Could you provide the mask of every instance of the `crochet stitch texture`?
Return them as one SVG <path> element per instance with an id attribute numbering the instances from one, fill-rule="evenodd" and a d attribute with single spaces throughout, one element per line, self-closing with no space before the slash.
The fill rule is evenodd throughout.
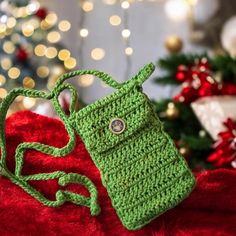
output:
<path id="1" fill-rule="evenodd" d="M 23 154 L 26 149 L 34 149 L 56 157 L 64 156 L 73 150 L 75 143 L 75 131 L 80 135 L 95 164 L 100 171 L 103 184 L 107 190 L 113 206 L 124 226 L 130 230 L 139 229 L 167 210 L 175 206 L 189 195 L 195 184 L 195 180 L 185 161 L 174 146 L 173 142 L 163 130 L 163 126 L 153 109 L 150 100 L 142 91 L 142 84 L 154 70 L 155 66 L 151 63 L 142 68 L 138 74 L 129 80 L 121 84 L 112 79 L 109 75 L 99 71 L 91 70 L 82 70 L 71 72 L 60 77 L 50 94 L 34 90 L 16 89 L 11 92 L 2 103 L 0 109 L 1 115 L 0 122 L 1 138 L 0 142 L 1 152 L 1 167 L 0 173 L 8 178 L 45 205 L 54 207 L 61 205 L 66 201 L 70 201 L 76 204 L 80 204 L 90 207 L 91 214 L 97 215 L 100 210 L 97 200 L 97 190 L 93 183 L 85 176 L 73 173 L 65 173 L 61 171 L 24 176 L 21 173 L 23 162 Z M 22 143 L 17 148 L 15 157 L 16 161 L 15 173 L 11 173 L 6 166 L 6 147 L 4 129 L 4 122 L 6 113 L 9 106 L 17 95 L 23 95 L 31 97 L 39 97 L 52 100 L 55 109 L 62 120 L 70 137 L 68 144 L 62 148 L 56 148 L 38 143 Z M 106 83 L 117 90 L 113 93 L 78 111 L 74 110 L 77 94 L 73 86 L 63 82 L 68 78 L 83 74 L 92 74 L 100 78 Z M 85 197 L 78 194 L 67 191 L 58 190 L 55 201 L 48 200 L 35 189 L 28 184 L 28 180 L 44 180 L 58 178 L 58 182 L 62 187 L 72 182 L 84 184 L 90 192 L 90 198 Z M 69 89 L 71 94 L 70 116 L 65 115 L 58 101 L 58 95 L 65 89 Z M 110 124 L 117 119 L 119 125 L 116 129 L 122 128 L 121 132 L 115 132 Z"/>

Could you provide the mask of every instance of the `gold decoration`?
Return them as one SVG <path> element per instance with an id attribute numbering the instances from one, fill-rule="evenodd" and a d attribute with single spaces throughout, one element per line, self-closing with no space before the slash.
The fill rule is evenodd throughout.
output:
<path id="1" fill-rule="evenodd" d="M 182 42 L 181 38 L 175 35 L 170 35 L 172 36 L 168 36 L 165 40 L 165 46 L 167 50 L 171 53 L 177 53 L 181 51 L 183 46 L 183 42 Z"/>
<path id="2" fill-rule="evenodd" d="M 166 117 L 170 119 L 176 119 L 179 115 L 179 111 L 173 102 L 169 102 L 171 103 L 168 103 L 166 112 L 164 113 L 166 113 Z"/>
<path id="3" fill-rule="evenodd" d="M 180 154 L 185 158 L 188 158 L 189 157 L 191 152 L 189 148 L 186 146 L 182 147 L 180 147 L 179 150 Z"/>

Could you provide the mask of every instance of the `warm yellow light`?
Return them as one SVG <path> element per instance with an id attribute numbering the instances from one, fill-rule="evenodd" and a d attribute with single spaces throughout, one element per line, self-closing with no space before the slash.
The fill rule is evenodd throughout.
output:
<path id="1" fill-rule="evenodd" d="M 67 20 L 64 20 L 60 21 L 60 22 L 58 26 L 59 30 L 63 31 L 64 32 L 69 31 L 71 27 L 71 23 Z"/>
<path id="2" fill-rule="evenodd" d="M 8 72 L 8 76 L 12 79 L 17 79 L 20 75 L 20 71 L 17 67 L 13 67 L 11 68 L 10 68 Z"/>
<path id="3" fill-rule="evenodd" d="M 35 55 L 36 55 L 40 57 L 44 56 L 46 52 L 47 49 L 45 45 L 41 44 L 39 44 L 35 47 L 34 51 Z"/>
<path id="4" fill-rule="evenodd" d="M 8 70 L 12 65 L 12 61 L 8 58 L 6 57 L 2 59 L 1 62 L 1 66 L 4 70 Z"/>
<path id="5" fill-rule="evenodd" d="M 189 11 L 189 5 L 187 1 L 185 0 L 167 0 L 165 4 L 165 10 L 167 15 L 171 20 L 176 21 L 182 21 L 186 19 L 188 15 Z"/>
<path id="6" fill-rule="evenodd" d="M 116 3 L 116 0 L 103 0 L 104 3 L 110 5 L 112 5 Z"/>
<path id="7" fill-rule="evenodd" d="M 24 36 L 28 37 L 32 36 L 33 32 L 34 34 L 34 29 L 33 25 L 29 24 L 30 23 L 26 23 L 22 25 L 22 32 Z"/>
<path id="8" fill-rule="evenodd" d="M 12 28 L 15 27 L 16 23 L 16 19 L 13 17 L 9 17 L 7 21 L 7 26 L 8 28 Z"/>
<path id="9" fill-rule="evenodd" d="M 126 29 L 122 30 L 122 35 L 124 38 L 128 38 L 129 37 L 131 33 L 129 29 Z"/>
<path id="10" fill-rule="evenodd" d="M 68 59 L 64 61 L 64 66 L 68 69 L 73 69 L 76 65 L 77 63 L 75 58 L 71 57 L 69 58 Z"/>
<path id="11" fill-rule="evenodd" d="M 52 74 L 57 76 L 63 74 L 65 71 L 64 67 L 60 65 L 56 65 L 52 67 L 51 72 Z"/>
<path id="12" fill-rule="evenodd" d="M 49 25 L 46 21 L 47 20 L 42 20 L 40 23 L 40 28 L 43 30 L 47 30 L 51 28 L 52 26 L 53 25 Z"/>
<path id="13" fill-rule="evenodd" d="M 121 18 L 117 15 L 112 15 L 109 19 L 110 24 L 114 26 L 116 26 L 120 25 L 121 21 Z"/>
<path id="14" fill-rule="evenodd" d="M 49 32 L 47 36 L 47 40 L 52 43 L 56 43 L 60 41 L 61 37 L 60 33 L 56 31 L 53 31 Z"/>
<path id="15" fill-rule="evenodd" d="M 50 59 L 54 58 L 57 56 L 57 52 L 58 53 L 56 48 L 54 47 L 48 47 L 46 50 L 45 56 Z"/>
<path id="16" fill-rule="evenodd" d="M 90 32 L 86 29 L 84 28 L 80 30 L 80 36 L 83 37 L 87 37 L 89 33 Z"/>
<path id="17" fill-rule="evenodd" d="M 23 82 L 23 86 L 26 88 L 30 88 L 31 89 L 35 87 L 35 81 L 30 77 L 26 76 L 25 78 L 24 76 Z"/>
<path id="18" fill-rule="evenodd" d="M 29 20 L 28 23 L 34 27 L 34 29 L 38 28 L 40 26 L 40 22 L 39 22 L 38 18 L 33 18 Z"/>
<path id="19" fill-rule="evenodd" d="M 15 50 L 15 45 L 10 41 L 5 41 L 3 44 L 3 49 L 6 53 L 10 54 L 14 52 Z"/>
<path id="20" fill-rule="evenodd" d="M 87 87 L 91 85 L 94 81 L 94 76 L 92 75 L 83 75 L 79 77 L 78 80 L 78 84 L 82 87 Z"/>
<path id="21" fill-rule="evenodd" d="M 36 72 L 37 74 L 40 78 L 44 78 L 48 76 L 49 74 L 49 68 L 46 66 L 42 66 L 38 67 Z"/>
<path id="22" fill-rule="evenodd" d="M 5 98 L 7 94 L 7 90 L 3 88 L 0 88 L 0 99 L 1 99 Z"/>
<path id="23" fill-rule="evenodd" d="M 92 11 L 93 9 L 93 3 L 90 1 L 84 1 L 82 4 L 82 9 L 86 12 Z"/>
<path id="24" fill-rule="evenodd" d="M 36 99 L 34 98 L 24 97 L 23 100 L 23 104 L 24 108 L 29 109 L 30 109 L 35 106 L 36 102 Z"/>
<path id="25" fill-rule="evenodd" d="M 0 75 L 0 86 L 3 86 L 5 84 L 6 80 L 5 76 L 1 74 Z"/>
<path id="26" fill-rule="evenodd" d="M 68 59 L 69 59 L 71 54 L 70 51 L 66 49 L 61 49 L 63 50 L 60 50 L 58 54 L 58 58 L 63 61 L 64 61 Z"/>
<path id="27" fill-rule="evenodd" d="M 132 55 L 133 53 L 133 49 L 131 47 L 127 47 L 125 50 L 125 54 L 128 55 Z"/>
<path id="28" fill-rule="evenodd" d="M 124 9 L 128 9 L 130 7 L 130 3 L 128 1 L 124 1 L 121 3 L 121 7 Z"/>
<path id="29" fill-rule="evenodd" d="M 105 54 L 105 50 L 101 48 L 95 48 L 91 51 L 91 55 L 92 59 L 96 60 L 100 60 L 104 58 Z"/>
<path id="30" fill-rule="evenodd" d="M 57 15 L 53 12 L 50 13 L 46 16 L 45 21 L 49 26 L 51 26 L 55 25 L 58 19 Z"/>
<path id="31" fill-rule="evenodd" d="M 19 7 L 21 8 L 16 8 L 16 16 L 19 17 L 26 17 L 28 15 L 26 7 Z"/>
<path id="32" fill-rule="evenodd" d="M 0 34 L 4 34 L 6 30 L 6 25 L 2 23 L 0 23 Z"/>

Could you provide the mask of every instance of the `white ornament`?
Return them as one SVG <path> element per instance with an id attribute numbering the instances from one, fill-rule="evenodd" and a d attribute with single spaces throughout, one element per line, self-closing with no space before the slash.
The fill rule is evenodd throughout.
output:
<path id="1" fill-rule="evenodd" d="M 226 127 L 224 126 L 223 122 L 225 122 L 227 118 L 236 119 L 236 96 L 229 96 L 225 95 L 227 96 L 213 96 L 200 98 L 197 100 L 191 103 L 191 106 L 195 114 L 202 125 L 205 129 L 211 136 L 214 140 L 218 140 L 218 136 L 219 132 L 225 131 Z"/>
<path id="2" fill-rule="evenodd" d="M 212 17 L 216 12 L 219 8 L 220 4 L 219 5 L 219 0 L 199 0 L 196 3 L 195 7 L 194 5 L 194 20 L 195 22 L 203 24 L 204 23 Z"/>
<path id="3" fill-rule="evenodd" d="M 186 20 L 187 17 L 190 9 L 189 7 L 190 7 L 186 0 L 167 0 L 165 4 L 165 11 L 167 15 L 171 20 L 176 21 L 181 21 Z"/>
<path id="4" fill-rule="evenodd" d="M 223 47 L 232 57 L 236 57 L 236 16 L 234 16 L 227 20 L 223 27 L 221 35 L 221 42 Z"/>

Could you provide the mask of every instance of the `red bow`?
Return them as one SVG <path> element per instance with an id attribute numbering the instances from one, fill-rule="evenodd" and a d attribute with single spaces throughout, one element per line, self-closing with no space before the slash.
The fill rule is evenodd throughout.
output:
<path id="1" fill-rule="evenodd" d="M 226 122 L 224 122 L 224 124 L 227 129 L 227 130 L 218 134 L 219 138 L 219 139 L 214 145 L 215 151 L 209 156 L 207 160 L 212 163 L 217 167 L 227 166 L 236 160 L 236 123 L 233 122 L 232 119 L 228 118 Z"/>

